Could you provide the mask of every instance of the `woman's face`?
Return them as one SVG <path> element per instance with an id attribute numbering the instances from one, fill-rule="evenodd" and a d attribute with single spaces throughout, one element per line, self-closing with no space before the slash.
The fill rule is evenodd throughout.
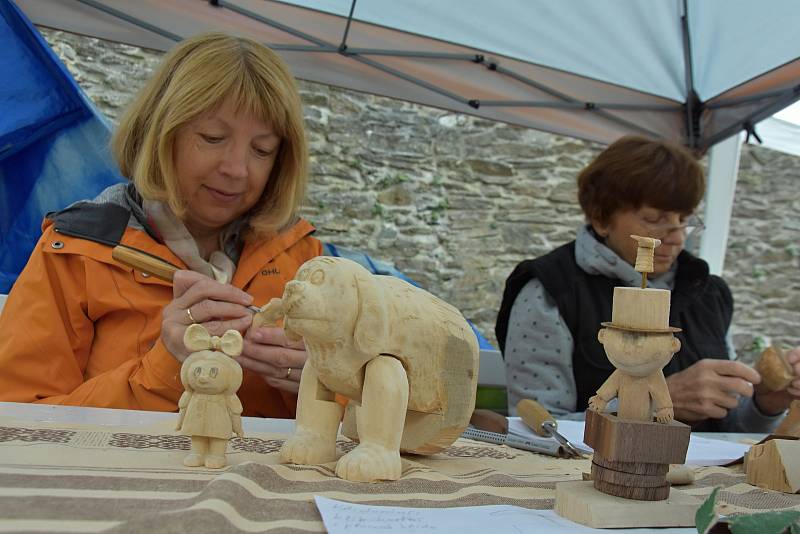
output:
<path id="1" fill-rule="evenodd" d="M 188 231 L 195 237 L 218 231 L 250 210 L 261 198 L 277 156 L 280 140 L 270 125 L 251 115 L 237 112 L 232 102 L 226 100 L 219 108 L 199 117 L 178 130 L 174 144 L 173 155 L 179 191 L 186 203 L 186 212 L 183 218 Z"/>
<path id="2" fill-rule="evenodd" d="M 639 209 L 614 212 L 606 225 L 593 221 L 592 225 L 598 235 L 605 239 L 605 244 L 631 265 L 635 265 L 637 249 L 637 242 L 629 236 L 636 235 L 661 239 L 662 244 L 654 249 L 654 270 L 653 275 L 658 275 L 668 271 L 684 247 L 686 239 L 686 228 L 685 223 L 688 218 L 687 214 L 657 209 L 649 206 L 643 206 Z"/>

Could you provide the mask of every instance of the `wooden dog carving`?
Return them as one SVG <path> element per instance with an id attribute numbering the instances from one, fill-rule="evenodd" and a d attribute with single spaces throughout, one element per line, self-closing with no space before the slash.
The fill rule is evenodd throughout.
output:
<path id="1" fill-rule="evenodd" d="M 287 336 L 304 338 L 309 358 L 302 372 L 298 400 L 296 433 L 281 448 L 281 460 L 286 463 L 311 464 L 330 462 L 336 459 L 336 436 L 344 407 L 335 401 L 335 393 L 349 398 L 342 432 L 361 444 L 338 460 L 336 476 L 353 481 L 395 480 L 401 476 L 400 451 L 431 455 L 455 441 L 468 424 L 475 403 L 479 350 L 476 336 L 458 310 L 427 292 L 396 278 L 373 275 L 355 262 L 341 258 L 319 257 L 306 262 L 286 287 L 282 299 L 273 299 L 254 319 L 254 327 L 283 317 Z"/>

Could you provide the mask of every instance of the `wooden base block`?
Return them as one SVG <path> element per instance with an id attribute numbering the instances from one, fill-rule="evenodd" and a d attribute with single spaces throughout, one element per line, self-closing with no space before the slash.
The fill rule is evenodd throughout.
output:
<path id="1" fill-rule="evenodd" d="M 555 511 L 561 516 L 578 523 L 595 528 L 675 527 L 689 527 L 695 525 L 695 514 L 702 501 L 672 488 L 666 500 L 652 501 L 635 501 L 603 493 L 595 489 L 591 481 L 571 481 L 556 484 L 556 492 Z"/>
<path id="2" fill-rule="evenodd" d="M 688 425 L 675 421 L 667 424 L 620 419 L 614 415 L 587 410 L 584 438 L 584 442 L 594 448 L 595 456 L 600 456 L 607 460 L 621 462 L 636 462 L 664 464 L 684 464 L 687 453 L 691 429 Z"/>

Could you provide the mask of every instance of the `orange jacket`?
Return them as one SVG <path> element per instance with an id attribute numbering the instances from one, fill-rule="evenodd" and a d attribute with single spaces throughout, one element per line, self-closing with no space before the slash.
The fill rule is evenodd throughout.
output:
<path id="1" fill-rule="evenodd" d="M 180 381 L 180 364 L 160 342 L 161 310 L 172 298 L 172 285 L 113 261 L 110 246 L 56 232 L 52 220 L 43 223 L 43 234 L 9 296 L 0 319 L 0 401 L 30 402 L 176 412 L 178 401 L 184 389 Z M 290 229 L 267 241 L 245 245 L 231 284 L 253 295 L 256 304 L 261 305 L 282 294 L 285 285 L 305 261 L 321 254 L 321 243 L 310 235 L 314 228 L 302 219 Z M 244 406 L 244 415 L 268 417 L 294 417 L 296 396 L 269 387 L 259 375 L 245 369 L 243 384 L 238 394 Z M 186 265 L 164 245 L 158 243 L 144 231 L 127 226 L 120 241 L 124 244 L 146 251 L 181 267 Z"/>

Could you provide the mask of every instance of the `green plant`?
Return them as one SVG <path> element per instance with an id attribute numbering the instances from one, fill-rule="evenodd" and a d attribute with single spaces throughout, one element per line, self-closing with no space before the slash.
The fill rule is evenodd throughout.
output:
<path id="1" fill-rule="evenodd" d="M 385 208 L 381 203 L 376 201 L 372 209 L 372 215 L 376 217 L 382 218 L 384 217 L 386 213 L 386 209 Z"/>
<path id="2" fill-rule="evenodd" d="M 766 338 L 757 334 L 753 339 L 752 344 L 752 348 L 753 352 L 760 353 L 764 351 L 769 345 L 769 344 Z"/>
<path id="3" fill-rule="evenodd" d="M 733 534 L 800 534 L 800 511 L 774 511 L 752 514 L 745 514 L 722 518 L 716 513 L 715 505 L 720 488 L 716 487 L 696 512 L 695 519 L 696 528 L 699 534 L 708 534 L 717 525 L 722 524 Z"/>

